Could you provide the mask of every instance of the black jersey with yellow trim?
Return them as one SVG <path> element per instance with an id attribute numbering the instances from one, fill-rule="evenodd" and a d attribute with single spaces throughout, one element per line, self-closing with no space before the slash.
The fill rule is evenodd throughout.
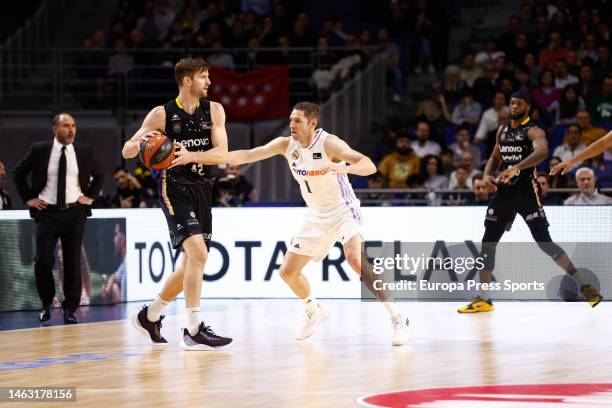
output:
<path id="1" fill-rule="evenodd" d="M 212 123 L 212 119 L 210 109 L 210 102 L 205 99 L 200 99 L 193 114 L 186 112 L 178 97 L 164 104 L 165 115 L 166 113 L 165 132 L 170 138 L 184 146 L 188 151 L 203 152 L 212 149 L 212 141 L 211 137 Z M 165 170 L 167 176 L 170 181 L 182 184 L 203 184 L 208 183 L 211 179 L 211 175 L 209 166 L 202 164 L 191 163 L 183 166 L 179 166 Z"/>

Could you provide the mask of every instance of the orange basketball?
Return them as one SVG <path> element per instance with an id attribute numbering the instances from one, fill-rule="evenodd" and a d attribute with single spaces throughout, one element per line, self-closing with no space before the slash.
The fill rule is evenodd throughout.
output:
<path id="1" fill-rule="evenodd" d="M 160 170 L 169 167 L 175 157 L 175 149 L 173 141 L 164 134 L 156 132 L 153 132 L 147 135 L 151 136 L 147 139 L 143 139 L 140 143 L 139 157 L 143 164 L 151 169 Z"/>

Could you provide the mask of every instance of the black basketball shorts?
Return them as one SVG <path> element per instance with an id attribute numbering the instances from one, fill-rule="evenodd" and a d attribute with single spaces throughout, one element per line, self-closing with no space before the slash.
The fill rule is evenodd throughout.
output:
<path id="1" fill-rule="evenodd" d="M 521 215 L 529 227 L 548 227 L 549 225 L 540 199 L 541 195 L 536 179 L 530 178 L 511 186 L 506 186 L 500 185 L 487 210 L 485 220 L 485 227 L 502 227 L 509 231 L 515 218 L 517 213 Z"/>
<path id="2" fill-rule="evenodd" d="M 165 215 L 168 226 L 171 242 L 174 249 L 181 247 L 184 240 L 193 235 L 202 234 L 207 247 L 209 250 L 212 232 L 212 215 L 211 211 L 212 203 L 212 182 L 208 182 L 204 184 L 179 184 L 163 175 L 160 179 L 159 186 L 160 205 Z"/>

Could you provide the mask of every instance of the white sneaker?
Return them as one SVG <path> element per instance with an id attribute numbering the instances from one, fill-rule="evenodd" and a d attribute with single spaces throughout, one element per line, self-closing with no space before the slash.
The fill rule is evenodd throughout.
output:
<path id="1" fill-rule="evenodd" d="M 399 315 L 399 317 L 392 319 L 393 330 L 392 345 L 397 346 L 403 345 L 409 341 L 411 337 L 411 327 L 408 319 L 404 320 Z"/>
<path id="2" fill-rule="evenodd" d="M 303 340 L 311 336 L 315 331 L 321 322 L 325 320 L 329 315 L 329 311 L 325 305 L 318 303 L 318 306 L 317 310 L 309 314 L 307 312 L 307 317 L 303 323 L 301 328 L 298 332 L 295 337 L 296 340 Z"/>

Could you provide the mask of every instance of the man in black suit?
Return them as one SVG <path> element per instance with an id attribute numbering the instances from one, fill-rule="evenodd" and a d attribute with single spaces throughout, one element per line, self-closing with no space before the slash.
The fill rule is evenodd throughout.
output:
<path id="1" fill-rule="evenodd" d="M 55 137 L 52 141 L 34 143 L 27 154 L 15 168 L 13 172 L 15 183 L 20 195 L 27 206 L 36 224 L 36 237 L 37 255 L 35 259 L 35 274 L 37 290 L 43 306 L 39 316 L 41 322 L 49 320 L 52 302 L 55 295 L 55 284 L 52 272 L 54 261 L 54 249 L 59 238 L 62 244 L 64 267 L 63 289 L 65 298 L 62 305 L 64 310 L 64 322 L 68 324 L 78 323 L 74 313 L 80 304 L 81 286 L 81 246 L 86 219 L 91 213 L 92 198 L 97 196 L 102 186 L 103 175 L 93 153 L 91 146 L 83 144 L 73 144 L 76 133 L 76 124 L 74 119 L 69 113 L 60 113 L 54 116 L 52 130 Z M 31 172 L 31 187 L 26 179 Z"/>
<path id="2" fill-rule="evenodd" d="M 4 163 L 0 161 L 0 210 L 8 210 L 12 209 L 12 206 L 10 197 L 4 189 L 6 178 L 6 169 Z"/>

